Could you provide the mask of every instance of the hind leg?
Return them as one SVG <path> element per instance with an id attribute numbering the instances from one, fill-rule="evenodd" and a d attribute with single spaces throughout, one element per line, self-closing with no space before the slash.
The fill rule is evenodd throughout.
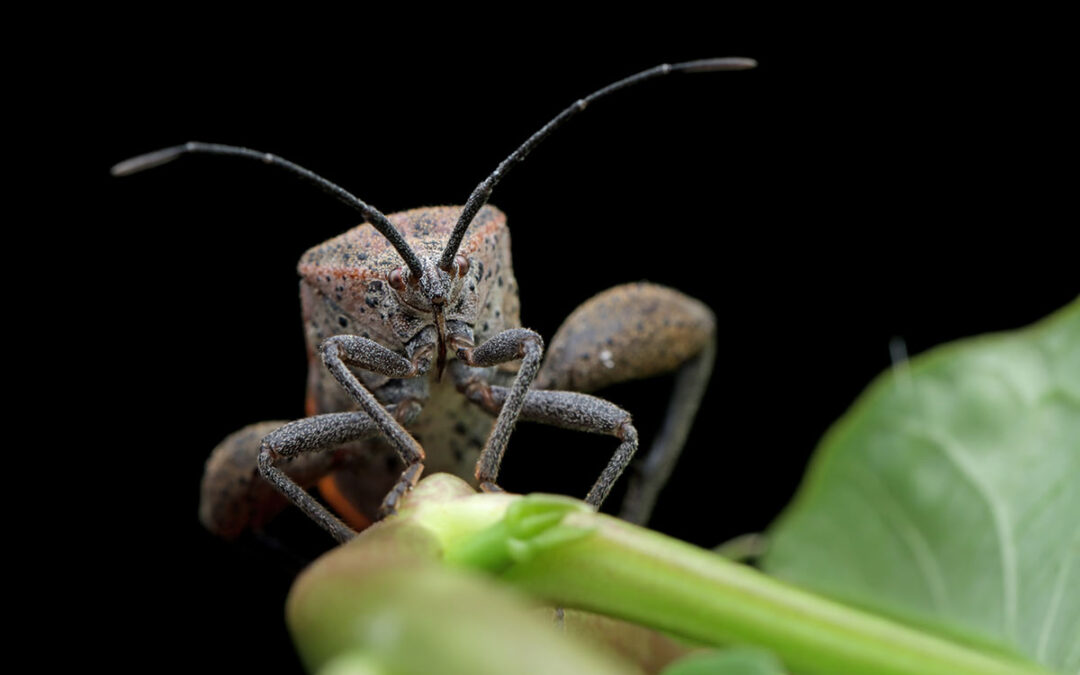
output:
<path id="1" fill-rule="evenodd" d="M 682 449 L 705 390 L 714 363 L 717 319 L 703 303 L 670 288 L 648 283 L 619 285 L 603 292 L 585 302 L 567 318 L 552 340 L 536 381 L 536 388 L 590 392 L 625 381 L 676 372 L 675 389 L 668 404 L 662 429 L 646 453 L 631 465 L 630 485 L 619 515 L 627 520 L 643 524 L 648 520 L 660 491 L 668 479 Z"/>

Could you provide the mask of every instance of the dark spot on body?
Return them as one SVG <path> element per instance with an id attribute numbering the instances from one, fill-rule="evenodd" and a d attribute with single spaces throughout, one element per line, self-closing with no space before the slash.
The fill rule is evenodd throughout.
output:
<path id="1" fill-rule="evenodd" d="M 482 327 L 482 331 L 486 333 L 487 332 L 489 331 L 489 324 L 488 322 L 484 322 Z"/>
<path id="2" fill-rule="evenodd" d="M 455 433 L 463 436 L 467 434 L 468 430 L 464 423 L 459 421 L 455 424 L 454 429 Z"/>
<path id="3" fill-rule="evenodd" d="M 378 298 L 368 294 L 365 298 L 365 304 L 369 307 L 376 308 L 378 304 Z"/>
<path id="4" fill-rule="evenodd" d="M 344 328 L 348 326 L 348 321 L 346 317 L 344 316 L 339 316 L 338 318 L 338 322 L 340 326 Z"/>
<path id="5" fill-rule="evenodd" d="M 383 285 L 382 281 L 378 280 L 374 280 L 369 284 L 368 288 L 369 292 L 373 292 L 377 293 L 383 291 Z"/>
<path id="6" fill-rule="evenodd" d="M 588 361 L 590 359 L 590 355 L 587 353 L 583 353 L 580 355 L 580 359 L 584 361 Z"/>
<path id="7" fill-rule="evenodd" d="M 503 279 L 500 275 L 496 280 L 498 286 L 501 287 L 504 285 Z"/>

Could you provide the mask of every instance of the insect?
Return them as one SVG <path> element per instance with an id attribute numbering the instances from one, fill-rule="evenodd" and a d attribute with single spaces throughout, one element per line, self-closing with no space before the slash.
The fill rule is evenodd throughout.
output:
<path id="1" fill-rule="evenodd" d="M 498 182 L 549 134 L 598 99 L 629 86 L 671 73 L 746 69 L 756 65 L 749 59 L 725 58 L 662 65 L 617 81 L 573 103 L 533 134 L 476 187 L 463 206 L 420 208 L 387 216 L 335 184 L 281 157 L 235 146 L 193 142 L 135 157 L 113 166 L 113 175 L 126 175 L 165 164 L 184 154 L 224 155 L 269 163 L 321 188 L 365 216 L 365 223 L 306 252 L 299 263 L 302 311 L 309 363 L 305 419 L 254 424 L 226 438 L 211 454 L 204 477 L 199 517 L 209 529 L 227 538 L 262 525 L 290 501 L 341 542 L 376 518 L 389 514 L 425 471 L 448 471 L 473 478 L 482 490 L 498 490 L 499 468 L 516 421 L 525 420 L 614 437 L 617 449 L 584 500 L 599 507 L 638 449 L 638 434 L 627 411 L 588 393 L 622 381 L 676 372 L 676 384 L 661 432 L 641 461 L 635 462 L 620 516 L 644 523 L 679 454 L 707 383 L 715 352 L 716 319 L 705 305 L 673 289 L 646 283 L 619 285 L 588 300 L 568 317 L 545 352 L 542 336 L 520 325 L 517 286 L 512 267 L 506 216 L 487 201 Z M 307 492 L 315 483 L 341 519 Z"/>

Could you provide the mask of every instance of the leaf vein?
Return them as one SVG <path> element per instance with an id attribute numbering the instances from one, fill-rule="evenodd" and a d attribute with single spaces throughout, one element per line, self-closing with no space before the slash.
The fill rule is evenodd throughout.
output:
<path id="1" fill-rule="evenodd" d="M 1044 618 L 1037 645 L 1036 658 L 1041 662 L 1046 662 L 1046 652 L 1049 642 L 1049 637 L 1057 618 L 1058 609 L 1066 587 L 1066 582 L 1070 568 L 1071 554 L 1063 557 L 1046 614 Z M 1080 538 L 1077 538 L 1070 550 L 1077 549 L 1080 542 Z"/>
<path id="2" fill-rule="evenodd" d="M 928 441 L 931 446 L 939 449 L 942 454 L 972 486 L 985 503 L 994 525 L 1001 563 L 1002 574 L 1005 632 L 1010 638 L 1015 640 L 1016 633 L 1018 584 L 1017 553 L 1009 522 L 1007 507 L 981 478 L 972 461 L 960 446 L 959 442 L 923 430 L 915 433 Z"/>
<path id="3" fill-rule="evenodd" d="M 859 467 L 859 472 L 866 481 L 874 483 L 878 499 L 867 501 L 872 505 L 880 505 L 882 513 L 887 520 L 891 521 L 898 531 L 901 540 L 910 551 L 920 573 L 928 588 L 933 606 L 938 613 L 943 613 L 950 603 L 946 586 L 939 562 L 932 547 L 919 529 L 907 515 L 900 504 L 893 497 L 880 477 L 866 468 Z"/>

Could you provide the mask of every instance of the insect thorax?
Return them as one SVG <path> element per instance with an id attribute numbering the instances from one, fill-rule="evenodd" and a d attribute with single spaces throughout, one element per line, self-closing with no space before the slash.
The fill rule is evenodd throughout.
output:
<path id="1" fill-rule="evenodd" d="M 406 344 L 423 329 L 434 324 L 433 316 L 403 304 L 402 296 L 389 283 L 388 275 L 403 264 L 398 254 L 374 228 L 365 223 L 305 252 L 299 264 L 302 313 L 309 364 L 307 404 L 307 415 L 354 409 L 354 404 L 323 366 L 318 347 L 331 335 L 356 335 L 370 339 L 406 357 Z M 489 204 L 478 212 L 458 252 L 469 260 L 469 270 L 458 282 L 445 310 L 447 321 L 461 321 L 471 327 L 477 345 L 503 329 L 520 326 L 518 293 L 510 256 L 510 242 L 504 213 Z M 490 419 L 455 392 L 448 376 L 440 386 L 429 381 L 434 377 L 397 381 L 368 371 L 353 369 L 359 380 L 385 404 L 405 395 L 425 399 L 425 407 L 414 429 L 428 452 L 443 444 L 452 456 L 464 452 L 458 441 L 473 445 L 477 434 L 481 440 L 490 426 Z M 387 216 L 421 258 L 439 257 L 462 207 L 430 207 L 392 214 Z M 516 370 L 518 362 L 512 362 L 491 375 L 497 379 Z M 447 426 L 455 440 L 451 446 L 443 426 Z"/>

